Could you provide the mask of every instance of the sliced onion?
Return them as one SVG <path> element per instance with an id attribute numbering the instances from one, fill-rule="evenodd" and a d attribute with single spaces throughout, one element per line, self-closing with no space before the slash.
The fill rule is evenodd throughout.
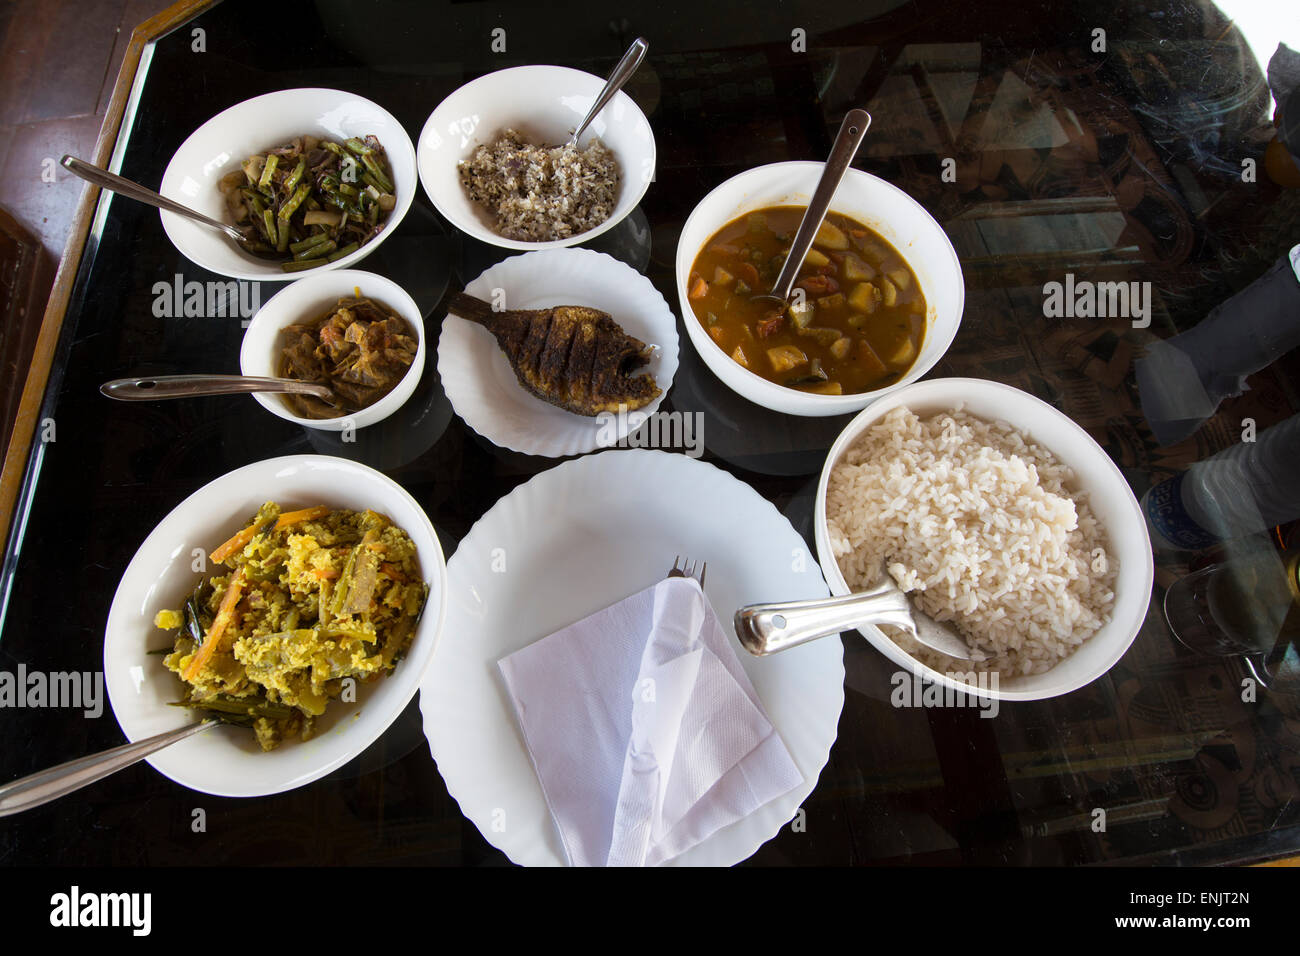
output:
<path id="1" fill-rule="evenodd" d="M 334 227 L 340 224 L 340 217 L 338 213 L 325 210 L 308 210 L 304 215 L 304 225 L 308 226 L 317 225 L 323 225 L 329 227 Z"/>

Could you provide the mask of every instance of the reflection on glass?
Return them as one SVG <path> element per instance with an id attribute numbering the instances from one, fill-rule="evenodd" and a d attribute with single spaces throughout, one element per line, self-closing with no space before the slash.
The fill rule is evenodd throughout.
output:
<path id="1" fill-rule="evenodd" d="M 1266 537 L 1260 536 L 1231 548 L 1229 558 L 1179 579 L 1166 592 L 1163 612 L 1175 637 L 1189 649 L 1216 656 L 1268 654 L 1280 643 L 1295 637 L 1300 628 L 1300 614 L 1296 614 L 1300 598 L 1296 576 L 1300 566 L 1300 555 L 1285 564 Z"/>

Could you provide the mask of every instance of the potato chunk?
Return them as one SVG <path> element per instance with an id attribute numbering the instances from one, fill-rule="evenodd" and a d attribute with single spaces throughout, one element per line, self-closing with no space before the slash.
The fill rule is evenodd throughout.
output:
<path id="1" fill-rule="evenodd" d="M 904 367 L 911 364 L 916 354 L 916 350 L 910 337 L 902 340 L 887 357 L 890 364 L 896 367 Z"/>
<path id="2" fill-rule="evenodd" d="M 887 368 L 867 341 L 863 339 L 858 342 L 858 361 L 870 378 L 876 378 L 886 374 Z"/>
<path id="3" fill-rule="evenodd" d="M 881 299 L 881 292 L 872 282 L 863 282 L 855 286 L 848 298 L 848 303 L 854 310 L 869 314 L 875 311 Z"/>
<path id="4" fill-rule="evenodd" d="M 843 277 L 847 280 L 854 281 L 869 280 L 875 278 L 877 270 L 854 254 L 845 254 L 843 268 Z"/>
<path id="5" fill-rule="evenodd" d="M 828 221 L 823 221 L 814 239 L 814 245 L 827 249 L 840 251 L 847 250 L 850 246 L 848 237 L 843 230 Z"/>
<path id="6" fill-rule="evenodd" d="M 770 362 L 774 371 L 779 372 L 787 371 L 807 363 L 808 359 L 806 354 L 801 350 L 793 346 L 778 346 L 766 350 Z"/>

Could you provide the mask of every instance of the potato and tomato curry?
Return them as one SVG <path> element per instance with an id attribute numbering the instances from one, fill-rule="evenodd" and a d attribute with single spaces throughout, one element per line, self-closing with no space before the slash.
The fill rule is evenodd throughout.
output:
<path id="1" fill-rule="evenodd" d="M 688 297 L 697 318 L 717 344 L 740 365 L 776 384 L 826 395 L 854 394 L 885 387 L 897 381 L 912 367 L 921 350 L 925 326 L 926 300 L 912 270 L 898 252 L 876 232 L 844 215 L 828 213 L 799 272 L 789 301 L 783 311 L 770 300 L 753 301 L 752 296 L 769 291 L 783 264 L 805 208 L 780 205 L 753 212 L 733 220 L 715 234 L 696 257 L 688 281 Z"/>

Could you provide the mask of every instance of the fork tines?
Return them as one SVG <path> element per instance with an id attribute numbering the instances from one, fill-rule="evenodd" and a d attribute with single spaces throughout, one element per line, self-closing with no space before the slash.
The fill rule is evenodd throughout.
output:
<path id="1" fill-rule="evenodd" d="M 668 577 L 693 577 L 703 589 L 707 566 L 707 562 L 701 562 L 697 565 L 694 560 L 677 555 L 674 561 L 673 567 L 668 574 Z"/>

